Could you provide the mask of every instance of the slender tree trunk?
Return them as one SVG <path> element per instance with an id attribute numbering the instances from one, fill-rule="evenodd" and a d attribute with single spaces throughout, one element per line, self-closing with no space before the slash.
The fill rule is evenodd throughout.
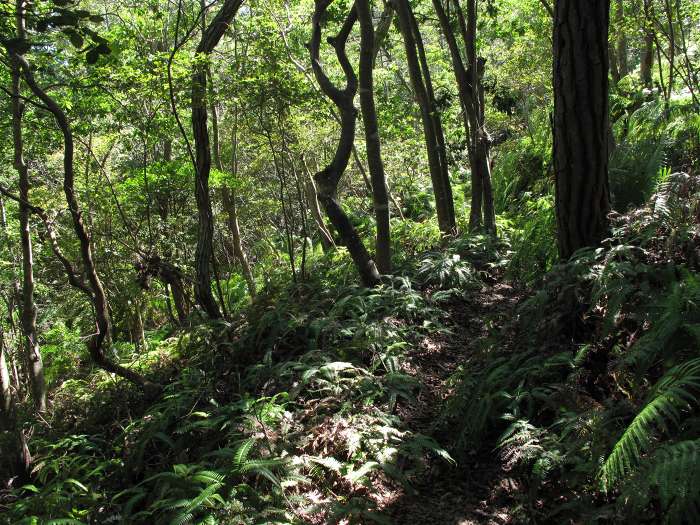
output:
<path id="1" fill-rule="evenodd" d="M 441 231 L 446 235 L 454 234 L 456 225 L 451 188 L 448 183 L 447 166 L 443 164 L 444 159 L 441 154 L 438 133 L 435 126 L 439 121 L 435 116 L 426 85 L 427 80 L 422 75 L 414 29 L 413 16 L 407 0 L 396 0 L 396 10 L 404 44 L 411 82 L 420 109 L 427 151 L 432 184 L 435 196 L 438 221 Z"/>
<path id="2" fill-rule="evenodd" d="M 669 0 L 665 0 L 664 3 L 665 10 L 668 26 L 668 32 L 669 48 L 667 57 L 669 64 L 668 92 L 667 97 L 667 101 L 670 101 L 673 92 L 675 80 L 675 68 L 676 46 L 676 36 L 675 25 L 673 15 L 673 9 Z"/>
<path id="3" fill-rule="evenodd" d="M 616 46 L 616 54 L 620 79 L 629 74 L 628 57 L 628 50 L 627 39 L 624 25 L 625 19 L 624 7 L 623 0 L 616 0 L 615 11 L 617 35 Z"/>
<path id="4" fill-rule="evenodd" d="M 213 247 L 214 220 L 211 205 L 209 182 L 212 161 L 209 134 L 207 126 L 207 108 L 206 104 L 207 88 L 207 62 L 211 53 L 217 45 L 242 4 L 242 0 L 226 0 L 211 23 L 203 33 L 195 55 L 195 63 L 192 75 L 192 92 L 191 97 L 193 134 L 195 146 L 195 192 L 198 214 L 198 236 L 195 257 L 196 276 L 195 287 L 195 295 L 198 303 L 210 318 L 217 319 L 222 316 L 211 289 L 211 259 Z"/>
<path id="5" fill-rule="evenodd" d="M 459 0 L 453 0 L 459 26 L 465 46 L 467 62 L 463 76 L 467 77 L 467 83 L 464 90 L 466 99 L 463 104 L 467 113 L 470 132 L 470 160 L 472 176 L 472 188 L 469 226 L 471 231 L 477 231 L 483 226 L 488 233 L 495 233 L 495 212 L 491 181 L 490 154 L 491 140 L 485 126 L 485 105 L 483 79 L 485 60 L 478 57 L 476 46 L 477 17 L 476 0 L 467 0 L 467 15 L 465 19 Z"/>
<path id="6" fill-rule="evenodd" d="M 153 394 L 159 387 L 147 381 L 139 374 L 134 371 L 116 364 L 109 359 L 103 345 L 111 337 L 111 321 L 108 300 L 94 261 L 94 251 L 92 241 L 84 222 L 81 208 L 76 195 L 74 184 L 74 140 L 72 130 L 66 114 L 51 96 L 37 84 L 30 66 L 24 57 L 9 49 L 12 58 L 18 60 L 25 82 L 32 92 L 46 107 L 53 116 L 63 136 L 64 148 L 63 166 L 64 170 L 63 189 L 71 216 L 75 233 L 79 241 L 81 258 L 90 288 L 85 287 L 68 269 L 70 264 L 63 263 L 68 272 L 69 282 L 91 297 L 96 323 L 96 333 L 89 338 L 87 345 L 91 356 L 97 365 L 109 372 L 114 373 L 146 389 Z"/>
<path id="7" fill-rule="evenodd" d="M 383 164 L 381 156 L 381 146 L 374 97 L 374 84 L 373 75 L 375 40 L 375 34 L 372 18 L 371 8 L 369 0 L 356 0 L 355 6 L 361 30 L 359 76 L 359 83 L 360 99 L 364 128 L 369 171 L 371 176 L 377 233 L 375 246 L 377 267 L 378 271 L 383 274 L 391 274 L 391 247 L 389 203 L 388 192 Z"/>
<path id="8" fill-rule="evenodd" d="M 4 338 L 4 332 L 2 327 L 0 324 L 0 412 L 6 417 L 10 412 L 12 405 L 12 399 L 11 382 L 6 354 Z"/>
<path id="9" fill-rule="evenodd" d="M 336 246 L 332 235 L 324 222 L 319 202 L 318 202 L 316 186 L 312 175 L 304 156 L 302 156 L 302 161 L 306 176 L 306 182 L 304 186 L 307 202 L 318 231 L 323 251 L 327 252 Z"/>
<path id="10" fill-rule="evenodd" d="M 42 412 L 47 409 L 47 392 L 37 330 L 37 309 L 34 296 L 35 287 L 33 269 L 34 265 L 30 226 L 31 211 L 28 206 L 29 194 L 29 179 L 28 168 L 23 157 L 23 147 L 22 118 L 24 107 L 21 97 L 21 72 L 19 60 L 15 56 L 12 60 L 11 72 L 12 112 L 12 127 L 14 147 L 14 166 L 19 176 L 19 214 L 23 277 L 22 292 L 22 324 L 25 340 L 25 351 L 33 401 L 37 411 Z M 21 40 L 25 39 L 24 20 L 24 0 L 16 0 L 16 37 Z"/>
<path id="11" fill-rule="evenodd" d="M 380 276 L 375 264 L 351 222 L 339 203 L 337 196 L 338 184 L 348 165 L 354 142 L 357 113 L 353 100 L 357 91 L 357 78 L 346 53 L 346 45 L 348 37 L 357 19 L 357 11 L 353 5 L 338 35 L 334 38 L 329 38 L 345 76 L 346 84 L 344 89 L 337 88 L 325 74 L 320 63 L 320 53 L 322 22 L 327 9 L 332 0 L 316 0 L 312 24 L 312 37 L 309 46 L 311 62 L 315 77 L 325 95 L 335 104 L 340 114 L 341 132 L 335 154 L 330 164 L 315 176 L 319 201 L 324 208 L 331 222 L 336 229 L 348 250 L 365 286 L 375 286 L 380 282 Z"/>
<path id="12" fill-rule="evenodd" d="M 608 233 L 608 214 L 610 210 L 608 182 L 608 135 L 609 131 L 608 100 L 608 36 L 610 0 L 558 0 L 555 5 L 555 18 L 553 43 L 554 61 L 554 161 L 559 250 L 561 258 L 567 260 L 579 248 L 599 245 Z"/>
<path id="13" fill-rule="evenodd" d="M 253 274 L 243 248 L 235 200 L 229 187 L 224 183 L 222 187 L 222 204 L 227 217 L 227 225 L 235 258 L 240 266 L 251 298 L 256 297 L 256 287 Z M 220 139 L 217 108 L 213 95 L 210 91 L 210 110 L 212 121 L 212 135 L 214 164 L 219 171 L 224 172 L 220 151 Z M 231 166 L 231 175 L 235 181 L 238 169 L 237 148 L 237 130 L 238 110 L 234 107 L 234 120 L 232 128 L 232 136 L 231 145 L 232 149 Z"/>
<path id="14" fill-rule="evenodd" d="M 643 0 L 643 8 L 645 16 L 643 20 L 644 25 L 643 30 L 644 37 L 640 68 L 640 78 L 643 85 L 647 88 L 652 88 L 652 71 L 654 59 L 654 40 L 653 27 L 649 19 L 648 14 L 650 10 L 652 0 Z"/>

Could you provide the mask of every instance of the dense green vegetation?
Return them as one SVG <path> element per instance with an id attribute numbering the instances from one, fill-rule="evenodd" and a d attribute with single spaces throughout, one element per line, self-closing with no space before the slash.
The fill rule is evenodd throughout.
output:
<path id="1" fill-rule="evenodd" d="M 687 0 L 432 0 L 194 1 L 6 0 L 0 1 L 0 219 L 0 524 L 582 523 L 698 523 L 700 513 L 700 4 Z"/>

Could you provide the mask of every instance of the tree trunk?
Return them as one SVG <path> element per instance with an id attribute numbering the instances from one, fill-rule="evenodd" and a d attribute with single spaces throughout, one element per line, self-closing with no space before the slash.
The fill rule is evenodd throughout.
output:
<path id="1" fill-rule="evenodd" d="M 6 356 L 6 352 L 3 326 L 0 323 L 0 412 L 6 417 L 10 413 L 12 405 L 12 399 L 11 382 L 8 364 L 8 357 Z"/>
<path id="2" fill-rule="evenodd" d="M 22 324 L 25 340 L 25 355 L 34 405 L 37 411 L 42 412 L 47 409 L 47 392 L 37 330 L 37 309 L 34 296 L 35 287 L 33 270 L 34 266 L 30 226 L 31 211 L 28 206 L 29 194 L 29 181 L 28 168 L 23 157 L 23 148 L 22 117 L 24 109 L 24 104 L 21 98 L 21 69 L 17 58 L 13 58 L 11 66 L 12 118 L 12 126 L 14 149 L 14 166 L 19 176 L 19 214 L 23 277 L 22 290 Z M 21 40 L 25 39 L 24 22 L 24 0 L 16 0 L 16 37 Z"/>
<path id="3" fill-rule="evenodd" d="M 388 192 L 383 164 L 381 156 L 381 147 L 374 96 L 373 68 L 374 64 L 375 34 L 372 18 L 371 8 L 369 0 L 356 0 L 355 6 L 361 30 L 359 74 L 359 83 L 360 99 L 364 128 L 369 171 L 371 177 L 376 224 L 376 241 L 375 245 L 377 268 L 380 273 L 385 274 L 391 273 L 391 253 L 390 218 Z"/>
<path id="4" fill-rule="evenodd" d="M 319 233 L 320 238 L 323 251 L 327 252 L 332 248 L 336 246 L 332 235 L 324 222 L 317 196 L 317 191 L 313 177 L 307 164 L 306 160 L 302 155 L 302 161 L 307 178 L 304 187 L 306 195 L 306 199 L 313 218 Z"/>
<path id="5" fill-rule="evenodd" d="M 222 187 L 222 204 L 227 217 L 227 225 L 235 258 L 240 266 L 251 298 L 256 297 L 256 286 L 253 274 L 243 248 L 237 214 L 237 207 L 235 201 L 235 197 L 228 186 L 224 183 Z M 212 133 L 214 164 L 219 171 L 224 172 L 220 151 L 220 140 L 218 114 L 213 92 L 210 92 L 210 110 L 212 121 Z M 231 175 L 235 181 L 238 171 L 237 144 L 237 130 L 238 110 L 234 107 L 234 120 L 232 128 L 232 138 Z"/>
<path id="6" fill-rule="evenodd" d="M 19 482 L 27 482 L 30 478 L 32 459 L 18 413 L 15 398 L 12 393 L 6 353 L 6 344 L 4 332 L 0 324 L 0 432 L 6 432 L 12 436 L 8 449 L 0 458 L 0 469 L 4 466 L 9 467 L 11 474 L 19 477 Z"/>
<path id="7" fill-rule="evenodd" d="M 348 165 L 354 142 L 357 113 L 353 100 L 357 91 L 357 79 L 346 53 L 346 45 L 348 37 L 357 19 L 357 11 L 353 5 L 338 35 L 328 40 L 335 50 L 337 59 L 345 75 L 346 85 L 342 90 L 333 84 L 323 70 L 320 63 L 321 25 L 326 11 L 332 0 L 316 0 L 312 24 L 312 36 L 309 48 L 313 71 L 316 79 L 325 95 L 335 104 L 340 113 L 341 133 L 335 153 L 331 163 L 314 177 L 317 185 L 318 198 L 349 252 L 365 286 L 376 286 L 380 280 L 380 275 L 375 265 L 357 232 L 342 208 L 337 198 L 337 186 Z"/>
<path id="8" fill-rule="evenodd" d="M 495 212 L 491 181 L 490 154 L 491 140 L 485 126 L 485 103 L 483 83 L 485 60 L 478 57 L 476 48 L 477 14 L 475 0 L 468 0 L 466 20 L 458 0 L 454 0 L 455 9 L 466 52 L 467 65 L 462 65 L 464 72 L 460 75 L 466 79 L 463 106 L 466 112 L 469 129 L 470 159 L 472 186 L 469 229 L 477 232 L 482 226 L 490 233 L 495 233 Z"/>
<path id="9" fill-rule="evenodd" d="M 643 41 L 644 46 L 642 50 L 640 69 L 640 79 L 645 88 L 651 89 L 652 85 L 652 71 L 654 59 L 654 39 L 653 28 L 648 17 L 652 0 L 643 0 L 643 7 L 645 16 L 643 20 L 644 27 L 643 32 L 644 36 Z"/>
<path id="10" fill-rule="evenodd" d="M 89 338 L 87 344 L 91 356 L 97 365 L 109 372 L 114 373 L 138 385 L 153 394 L 159 387 L 147 381 L 139 374 L 112 361 L 108 358 L 104 348 L 104 343 L 111 335 L 111 321 L 108 300 L 94 262 L 94 251 L 91 237 L 84 223 L 82 211 L 74 188 L 74 140 L 72 130 L 66 114 L 51 96 L 37 84 L 30 66 L 24 57 L 9 50 L 12 58 L 18 61 L 25 81 L 32 92 L 46 107 L 53 116 L 63 136 L 64 148 L 63 168 L 64 172 L 63 189 L 71 216 L 75 233 L 79 241 L 81 258 L 90 288 L 85 287 L 68 269 L 70 265 L 64 262 L 70 283 L 91 297 L 96 323 L 96 333 Z"/>
<path id="11" fill-rule="evenodd" d="M 608 177 L 608 141 L 609 123 L 608 108 L 608 36 L 610 0 L 591 0 L 584 2 L 576 0 L 558 0 L 555 5 L 555 18 L 553 44 L 554 62 L 554 162 L 559 253 L 564 261 L 580 248 L 599 245 L 608 233 L 609 194 Z"/>
<path id="12" fill-rule="evenodd" d="M 451 187 L 449 183 L 447 167 L 444 163 L 444 158 L 441 154 L 439 138 L 439 130 L 435 127 L 441 123 L 436 116 L 429 95 L 429 90 L 426 84 L 428 80 L 422 75 L 418 51 L 412 12 L 407 0 L 397 0 L 396 8 L 399 24 L 403 39 L 412 87 L 420 108 L 432 184 L 435 197 L 438 222 L 442 233 L 446 235 L 454 234 L 456 225 Z"/>
<path id="13" fill-rule="evenodd" d="M 616 49 L 616 53 L 619 75 L 620 79 L 629 74 L 628 57 L 628 47 L 624 24 L 624 7 L 623 0 L 616 0 L 616 25 L 617 32 Z"/>
<path id="14" fill-rule="evenodd" d="M 211 262 L 213 246 L 214 222 L 210 196 L 209 181 L 212 160 L 207 121 L 206 97 L 207 93 L 207 62 L 211 53 L 217 45 L 242 4 L 242 0 L 226 0 L 208 27 L 203 33 L 195 55 L 195 63 L 192 75 L 192 92 L 191 96 L 192 116 L 192 124 L 195 147 L 195 192 L 198 214 L 198 236 L 195 257 L 196 278 L 195 285 L 195 296 L 199 304 L 210 318 L 217 319 L 222 316 L 211 289 Z"/>

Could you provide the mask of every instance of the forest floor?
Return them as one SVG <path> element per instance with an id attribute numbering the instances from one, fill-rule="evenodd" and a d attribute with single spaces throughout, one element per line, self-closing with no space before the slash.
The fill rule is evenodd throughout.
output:
<path id="1" fill-rule="evenodd" d="M 460 366 L 481 367 L 485 356 L 483 350 L 485 344 L 494 337 L 511 349 L 514 345 L 512 321 L 517 306 L 524 297 L 524 292 L 505 282 L 486 285 L 466 301 L 455 302 L 448 307 L 450 333 L 425 338 L 419 346 L 409 353 L 405 371 L 418 379 L 422 385 L 416 403 L 398 408 L 408 429 L 433 437 L 443 445 L 451 434 L 451 429 L 436 424 L 445 401 L 451 393 L 450 379 Z M 469 525 L 476 524 L 503 525 L 517 522 L 516 512 L 523 510 L 518 495 L 523 490 L 511 475 L 496 451 L 471 451 L 468 458 L 450 465 L 440 458 L 433 458 L 421 477 L 408 489 L 398 487 L 382 495 L 378 505 L 394 525 Z"/>

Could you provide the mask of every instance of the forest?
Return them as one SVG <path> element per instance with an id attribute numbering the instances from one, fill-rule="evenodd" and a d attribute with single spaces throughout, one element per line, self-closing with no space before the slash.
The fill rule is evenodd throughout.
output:
<path id="1" fill-rule="evenodd" d="M 0 525 L 161 524 L 315 524 L 444 525 L 700 523 L 700 1 L 684 0 L 0 0 Z"/>

